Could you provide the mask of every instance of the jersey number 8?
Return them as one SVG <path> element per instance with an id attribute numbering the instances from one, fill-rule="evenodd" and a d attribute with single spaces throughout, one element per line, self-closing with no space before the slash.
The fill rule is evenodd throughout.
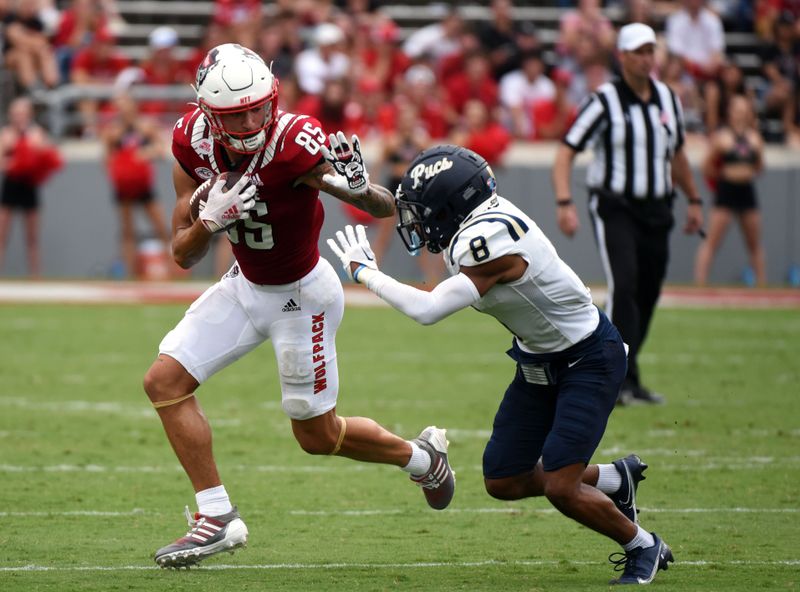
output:
<path id="1" fill-rule="evenodd" d="M 485 260 L 490 256 L 486 240 L 483 236 L 478 236 L 470 240 L 469 244 L 473 257 L 476 262 L 480 262 Z"/>

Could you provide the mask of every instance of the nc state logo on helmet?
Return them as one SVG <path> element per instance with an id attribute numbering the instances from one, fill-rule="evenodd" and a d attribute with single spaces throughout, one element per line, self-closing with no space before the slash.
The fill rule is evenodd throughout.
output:
<path id="1" fill-rule="evenodd" d="M 198 68 L 196 76 L 196 87 L 198 104 L 206 117 L 213 138 L 235 152 L 252 153 L 260 151 L 270 139 L 277 116 L 278 106 L 277 95 L 278 81 L 264 61 L 254 52 L 238 44 L 226 43 L 211 49 Z M 241 130 L 231 129 L 230 124 L 226 125 L 226 115 L 259 109 L 263 108 L 264 119 L 255 129 Z"/>
<path id="2" fill-rule="evenodd" d="M 469 149 L 453 145 L 439 145 L 423 151 L 413 160 L 403 177 L 395 195 L 399 219 L 397 229 L 408 251 L 414 254 L 424 246 L 433 253 L 438 253 L 447 247 L 461 224 L 474 209 L 495 194 L 496 184 L 494 173 L 484 158 Z"/>

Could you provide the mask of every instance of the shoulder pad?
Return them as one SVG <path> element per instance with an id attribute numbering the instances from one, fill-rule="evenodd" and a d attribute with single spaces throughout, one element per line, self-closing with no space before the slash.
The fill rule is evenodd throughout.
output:
<path id="1" fill-rule="evenodd" d="M 199 108 L 186 114 L 175 123 L 172 134 L 172 151 L 174 156 L 184 167 L 197 158 L 206 162 L 213 151 L 213 141 L 210 136 L 210 131 L 206 123 L 205 118 Z"/>

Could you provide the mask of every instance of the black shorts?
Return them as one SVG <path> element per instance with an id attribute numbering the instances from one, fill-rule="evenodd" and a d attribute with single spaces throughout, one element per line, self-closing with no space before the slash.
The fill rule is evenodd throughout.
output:
<path id="1" fill-rule="evenodd" d="M 623 342 L 617 330 L 601 311 L 600 324 L 591 336 L 562 352 L 538 355 L 525 353 L 515 344 L 508 354 L 518 362 L 515 378 L 509 386 L 495 416 L 492 434 L 483 455 L 483 477 L 496 479 L 515 476 L 532 470 L 541 457 L 545 471 L 552 471 L 577 463 L 588 464 L 603 436 L 609 416 L 614 408 L 619 390 L 626 373 L 627 361 Z"/>
<path id="2" fill-rule="evenodd" d="M 37 187 L 29 183 L 20 181 L 5 177 L 2 184 L 2 196 L 0 196 L 0 204 L 9 208 L 30 211 L 39 208 L 39 193 Z"/>
<path id="3" fill-rule="evenodd" d="M 715 206 L 728 209 L 737 212 L 742 212 L 758 208 L 755 187 L 752 182 L 744 183 L 734 183 L 720 180 L 717 186 L 717 190 L 715 198 Z"/>

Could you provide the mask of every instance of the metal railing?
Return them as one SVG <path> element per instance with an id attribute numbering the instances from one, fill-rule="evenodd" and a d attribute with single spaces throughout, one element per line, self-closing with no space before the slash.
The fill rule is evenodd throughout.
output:
<path id="1" fill-rule="evenodd" d="M 84 99 L 109 100 L 121 92 L 119 88 L 111 84 L 67 84 L 52 90 L 34 93 L 33 98 L 34 104 L 45 107 L 44 123 L 54 138 L 61 138 L 71 127 L 83 124 L 80 113 L 73 108 L 76 103 Z M 124 90 L 138 101 L 147 100 L 187 101 L 187 103 L 195 100 L 196 96 L 194 89 L 190 86 L 185 84 L 167 85 L 153 85 L 136 84 Z"/>

